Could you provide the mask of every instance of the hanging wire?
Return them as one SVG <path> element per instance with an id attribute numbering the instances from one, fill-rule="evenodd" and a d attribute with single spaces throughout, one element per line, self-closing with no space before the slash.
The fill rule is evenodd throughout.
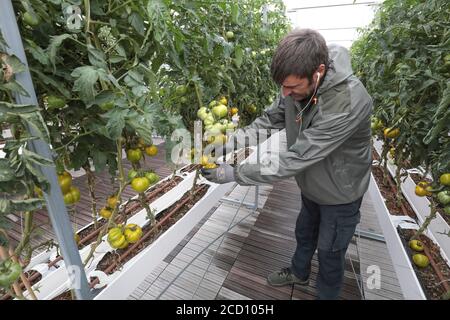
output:
<path id="1" fill-rule="evenodd" d="M 363 281 L 361 275 L 361 271 L 358 276 L 353 265 L 353 261 L 349 254 L 350 262 L 355 277 L 360 294 L 363 300 L 365 300 L 365 296 L 364 287 Z M 360 232 L 358 231 L 357 233 L 356 250 L 359 263 L 361 261 L 360 256 L 359 249 L 359 245 L 358 245 L 361 238 L 360 236 Z"/>

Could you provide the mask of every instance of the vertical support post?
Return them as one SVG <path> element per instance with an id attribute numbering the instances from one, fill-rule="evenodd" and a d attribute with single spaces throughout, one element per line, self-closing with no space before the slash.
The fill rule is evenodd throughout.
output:
<path id="1" fill-rule="evenodd" d="M 260 137 L 258 132 L 257 137 L 256 151 L 257 153 L 257 164 L 260 165 Z M 256 185 L 255 188 L 255 200 L 253 209 L 255 209 L 255 211 L 258 207 L 259 197 L 259 185 Z"/>
<path id="2" fill-rule="evenodd" d="M 67 211 L 66 207 L 63 201 L 63 196 L 58 183 L 56 171 L 54 167 L 40 167 L 36 169 L 41 171 L 51 185 L 51 189 L 49 193 L 44 195 L 47 203 L 47 207 L 51 222 L 56 235 L 67 270 L 71 285 L 75 292 L 77 299 L 84 300 L 88 300 L 92 299 L 85 272 L 78 249 L 74 240 L 73 231 Z M 18 57 L 22 63 L 26 64 L 27 70 L 21 73 L 16 75 L 16 79 L 23 87 L 29 95 L 28 97 L 20 94 L 15 95 L 16 102 L 20 104 L 38 105 L 37 99 L 34 89 L 18 26 L 16 22 L 15 15 L 11 0 L 2 0 L 0 6 L 0 29 L 10 49 L 10 53 Z M 29 142 L 30 150 L 48 159 L 53 159 L 51 151 L 48 144 L 40 139 Z M 31 127 L 27 127 L 31 135 L 36 135 L 36 131 Z"/>
<path id="3" fill-rule="evenodd" d="M 203 139 L 202 130 L 202 121 L 198 120 L 194 121 L 194 163 L 197 164 L 201 163 L 201 159 L 203 154 L 202 143 Z"/>

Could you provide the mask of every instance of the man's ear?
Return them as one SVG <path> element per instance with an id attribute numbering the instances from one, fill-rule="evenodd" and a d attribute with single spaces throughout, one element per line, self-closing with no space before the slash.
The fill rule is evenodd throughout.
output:
<path id="1" fill-rule="evenodd" d="M 325 64 L 320 64 L 317 70 L 318 73 L 320 73 L 320 79 L 323 79 L 325 75 Z M 315 80 L 317 80 L 316 78 Z"/>

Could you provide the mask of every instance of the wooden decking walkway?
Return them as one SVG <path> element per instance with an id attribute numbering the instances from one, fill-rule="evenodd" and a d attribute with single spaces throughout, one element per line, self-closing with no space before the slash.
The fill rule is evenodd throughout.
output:
<path id="1" fill-rule="evenodd" d="M 266 282 L 267 275 L 271 272 L 290 265 L 291 258 L 296 246 L 294 234 L 295 223 L 301 206 L 300 199 L 300 191 L 293 180 L 285 180 L 274 185 L 274 189 L 269 196 L 252 229 L 247 237 L 239 254 L 222 287 L 253 299 L 316 299 L 315 291 L 318 268 L 317 255 L 313 256 L 311 281 L 309 286 L 292 286 L 277 288 L 269 286 Z M 357 299 L 361 298 L 350 261 L 350 254 L 347 260 L 344 282 L 341 299 Z M 357 275 L 359 272 L 359 264 L 355 260 L 353 264 Z M 355 250 L 350 248 L 349 253 Z M 356 244 L 351 244 L 352 248 Z"/>
<path id="2" fill-rule="evenodd" d="M 310 285 L 306 287 L 296 286 L 273 288 L 266 283 L 266 276 L 272 271 L 288 265 L 295 247 L 294 226 L 300 207 L 299 195 L 300 191 L 293 180 L 287 180 L 268 187 L 260 188 L 259 204 L 261 209 L 251 214 L 251 210 L 241 207 L 240 212 L 235 216 L 238 206 L 223 202 L 207 219 L 160 265 L 158 269 L 139 286 L 129 299 L 284 299 L 314 299 L 318 262 L 315 256 L 312 263 L 312 275 Z M 356 241 L 350 245 L 345 274 L 344 287 L 340 299 L 362 299 L 356 281 L 359 276 L 359 264 L 356 253 Z M 243 199 L 242 195 L 249 189 L 244 201 L 253 201 L 254 188 L 237 186 L 229 196 L 233 198 Z M 248 218 L 231 230 L 226 232 L 230 224 L 250 214 Z M 225 232 L 224 236 L 217 240 L 215 238 Z"/>
<path id="3" fill-rule="evenodd" d="M 318 264 L 316 254 L 312 262 L 312 280 L 308 287 L 294 286 L 275 288 L 267 285 L 266 276 L 272 271 L 288 265 L 295 247 L 294 230 L 295 223 L 300 207 L 298 188 L 293 180 L 288 180 L 260 189 L 259 205 L 261 209 L 253 213 L 249 209 L 225 202 L 214 208 L 149 277 L 148 276 L 128 299 L 230 299 L 234 300 L 251 299 L 314 299 Z M 346 263 L 344 285 L 340 299 L 403 299 L 399 285 L 385 243 L 355 236 L 349 247 Z M 366 193 L 361 209 L 362 218 L 358 229 L 382 234 L 370 198 Z M 254 187 L 237 186 L 228 197 L 251 203 L 254 199 Z M 370 275 L 370 266 L 378 266 L 380 270 L 380 286 L 374 288 L 367 285 Z M 228 232 L 229 226 L 248 215 L 246 219 Z M 363 286 L 364 295 L 362 297 L 358 285 Z M 223 232 L 225 235 L 217 239 Z"/>

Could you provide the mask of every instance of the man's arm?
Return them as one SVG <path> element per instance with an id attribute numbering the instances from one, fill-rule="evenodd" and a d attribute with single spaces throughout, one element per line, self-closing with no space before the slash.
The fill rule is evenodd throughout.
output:
<path id="1" fill-rule="evenodd" d="M 268 183 L 296 175 L 310 166 L 322 160 L 338 148 L 352 135 L 358 130 L 358 126 L 370 116 L 372 101 L 366 101 L 367 104 L 346 113 L 341 113 L 319 114 L 319 118 L 312 127 L 300 132 L 296 142 L 291 146 L 287 152 L 269 152 L 261 157 L 261 163 L 278 163 L 278 168 L 273 172 L 262 171 L 260 164 L 243 164 L 235 168 L 235 177 L 237 182 L 242 185 L 251 185 L 264 183 Z"/>
<path id="2" fill-rule="evenodd" d="M 285 129 L 285 106 L 280 94 L 274 101 L 271 106 L 266 109 L 261 116 L 257 118 L 248 126 L 239 129 L 230 136 L 228 142 L 223 145 L 209 145 L 205 150 L 205 154 L 209 154 L 214 149 L 216 155 L 221 156 L 225 149 L 225 155 L 235 149 L 239 149 L 246 146 L 244 142 L 248 141 L 248 146 L 256 145 L 258 130 L 269 129 Z M 261 144 L 263 141 L 259 141 Z"/>

